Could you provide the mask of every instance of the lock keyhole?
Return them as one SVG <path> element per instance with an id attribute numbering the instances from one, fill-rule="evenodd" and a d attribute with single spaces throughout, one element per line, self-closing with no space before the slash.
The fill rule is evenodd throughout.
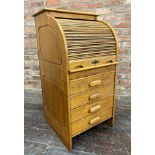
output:
<path id="1" fill-rule="evenodd" d="M 92 64 L 96 64 L 99 63 L 99 60 L 96 60 L 92 61 Z"/>

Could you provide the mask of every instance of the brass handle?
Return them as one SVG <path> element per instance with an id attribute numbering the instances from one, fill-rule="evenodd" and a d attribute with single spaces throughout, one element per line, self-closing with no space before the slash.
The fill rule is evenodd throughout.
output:
<path id="1" fill-rule="evenodd" d="M 99 93 L 95 93 L 97 94 L 93 94 L 89 96 L 89 100 L 93 100 L 98 98 L 102 95 Z"/>
<path id="2" fill-rule="evenodd" d="M 97 123 L 100 119 L 100 117 L 98 115 L 97 117 L 90 120 L 89 123 L 91 125 Z"/>
<path id="3" fill-rule="evenodd" d="M 95 86 L 103 84 L 102 83 L 102 81 L 100 80 L 97 80 L 90 82 L 89 86 L 90 85 L 91 86 Z"/>
<path id="4" fill-rule="evenodd" d="M 97 105 L 95 106 L 90 108 L 90 112 L 93 113 L 97 111 L 101 108 L 101 105 Z"/>

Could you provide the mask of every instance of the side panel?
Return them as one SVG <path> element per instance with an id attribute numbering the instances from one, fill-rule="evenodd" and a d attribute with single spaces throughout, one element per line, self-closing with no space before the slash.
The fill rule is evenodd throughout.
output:
<path id="1" fill-rule="evenodd" d="M 65 44 L 62 32 L 59 26 L 54 18 L 49 16 L 47 12 L 45 12 L 35 17 L 35 21 L 37 34 L 38 47 L 39 51 L 39 59 L 41 75 L 41 80 L 43 93 L 44 111 L 45 116 L 47 120 L 50 125 L 57 133 L 69 149 L 71 149 L 72 145 L 72 140 L 70 134 L 70 129 L 69 122 L 70 122 L 69 118 L 70 114 L 68 101 L 67 76 L 67 64 L 66 55 Z"/>
<path id="2" fill-rule="evenodd" d="M 65 126 L 65 115 L 64 106 L 63 108 L 64 104 L 64 91 L 63 87 L 57 84 L 50 79 L 45 76 L 44 75 L 43 79 L 44 95 L 45 105 L 51 115 L 53 115 L 62 126 Z"/>
<path id="3" fill-rule="evenodd" d="M 42 60 L 52 62 L 52 63 L 61 64 L 61 55 L 60 51 L 61 52 L 59 40 L 57 33 L 53 30 L 55 29 L 49 25 L 45 25 L 40 27 L 39 26 L 38 32 L 40 37 L 39 38 L 40 48 L 40 52 Z"/>

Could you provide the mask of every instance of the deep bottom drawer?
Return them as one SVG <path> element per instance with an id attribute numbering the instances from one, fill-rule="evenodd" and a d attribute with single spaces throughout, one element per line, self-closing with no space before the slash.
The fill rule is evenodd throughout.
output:
<path id="1" fill-rule="evenodd" d="M 87 105 L 76 108 L 72 110 L 71 111 L 71 118 L 72 122 L 74 122 L 84 118 L 84 117 L 88 117 L 86 116 L 91 115 L 98 112 L 102 110 L 105 110 L 110 108 L 113 107 L 113 96 L 109 97 L 108 97 L 101 101 L 95 102 L 91 104 L 87 104 Z"/>
<path id="2" fill-rule="evenodd" d="M 111 107 L 110 109 L 99 111 L 99 112 L 89 116 L 77 122 L 73 123 L 72 124 L 72 137 L 73 137 L 90 128 L 105 120 L 106 120 L 112 117 L 112 113 L 113 109 Z"/>

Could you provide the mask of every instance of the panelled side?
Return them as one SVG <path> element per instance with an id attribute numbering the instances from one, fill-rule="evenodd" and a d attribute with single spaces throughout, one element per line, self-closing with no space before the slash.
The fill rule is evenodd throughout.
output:
<path id="1" fill-rule="evenodd" d="M 38 51 L 39 56 L 39 60 L 41 75 L 41 80 L 43 93 L 44 111 L 45 116 L 48 122 L 57 133 L 69 149 L 72 147 L 72 143 L 70 134 L 69 119 L 69 107 L 67 94 L 67 65 L 65 45 L 63 35 L 59 26 L 54 18 L 49 16 L 47 12 L 45 12 L 35 17 L 35 20 L 38 46 L 39 52 Z"/>

